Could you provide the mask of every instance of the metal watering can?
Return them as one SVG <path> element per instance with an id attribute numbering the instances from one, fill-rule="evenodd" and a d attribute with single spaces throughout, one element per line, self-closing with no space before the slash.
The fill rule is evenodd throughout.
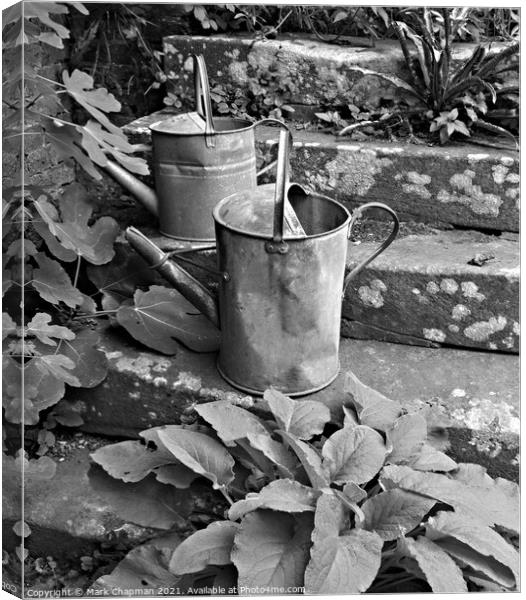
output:
<path id="1" fill-rule="evenodd" d="M 108 159 L 105 169 L 111 175 L 143 204 L 145 208 L 158 217 L 161 234 L 172 238 L 189 241 L 214 242 L 214 223 L 211 217 L 213 208 L 222 199 L 238 191 L 255 188 L 257 184 L 256 178 L 274 165 L 269 165 L 256 174 L 254 129 L 257 125 L 275 123 L 285 126 L 277 119 L 264 119 L 256 123 L 245 120 L 228 117 L 213 118 L 206 67 L 203 56 L 193 55 L 194 67 L 194 83 L 196 98 L 196 111 L 167 118 L 151 125 L 153 160 L 154 190 L 149 187 L 115 162 Z"/>
<path id="2" fill-rule="evenodd" d="M 351 280 L 370 262 L 390 245 L 397 235 L 399 223 L 394 211 L 382 203 L 368 203 L 355 210 L 352 216 L 342 204 L 325 196 L 305 191 L 300 185 L 288 182 L 289 131 L 281 131 L 276 185 L 270 184 L 238 192 L 222 200 L 213 211 L 216 232 L 218 265 L 221 276 L 218 303 L 208 291 L 138 230 L 129 227 L 126 236 L 132 247 L 160 272 L 164 277 L 217 326 L 221 326 L 221 339 L 217 367 L 223 378 L 235 387 L 251 394 L 261 395 L 270 385 L 291 397 L 311 393 L 328 386 L 338 375 L 342 295 Z M 372 208 L 386 210 L 393 222 L 393 228 L 387 239 L 344 278 L 349 235 L 354 224 L 363 212 Z M 305 234 L 289 234 L 285 228 L 285 206 L 289 202 L 302 226 Z"/>

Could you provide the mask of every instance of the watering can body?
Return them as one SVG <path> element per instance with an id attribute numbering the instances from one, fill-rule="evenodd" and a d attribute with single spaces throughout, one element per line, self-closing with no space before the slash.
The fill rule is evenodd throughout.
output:
<path id="1" fill-rule="evenodd" d="M 338 358 L 342 296 L 349 281 L 395 239 L 399 225 L 395 212 L 381 203 L 370 203 L 359 208 L 351 216 L 343 205 L 325 196 L 307 192 L 299 185 L 290 183 L 288 177 L 289 131 L 282 131 L 280 137 L 276 189 L 271 184 L 237 192 L 219 202 L 213 210 L 220 281 L 217 303 L 201 285 L 137 230 L 127 230 L 127 237 L 133 247 L 215 324 L 221 327 L 221 338 L 217 367 L 222 377 L 235 387 L 258 396 L 271 386 L 290 396 L 304 395 L 326 387 L 336 378 L 340 367 Z M 393 221 L 393 230 L 384 242 L 345 277 L 348 240 L 353 224 L 369 208 L 379 208 L 388 212 Z M 292 211 L 302 226 L 301 234 L 286 228 L 286 215 Z"/>
<path id="2" fill-rule="evenodd" d="M 212 117 L 210 94 L 204 59 L 200 56 L 194 56 L 194 81 L 196 97 L 196 111 L 168 117 L 151 125 L 152 151 L 152 168 L 155 186 L 154 191 L 115 162 L 108 160 L 105 169 L 144 205 L 147 209 L 158 217 L 160 234 L 176 239 L 197 242 L 214 242 L 214 224 L 211 213 L 220 200 L 236 192 L 255 188 L 257 184 L 256 159 L 254 129 L 258 125 L 268 123 L 284 124 L 274 119 L 264 119 L 256 123 L 241 119 L 226 117 Z"/>

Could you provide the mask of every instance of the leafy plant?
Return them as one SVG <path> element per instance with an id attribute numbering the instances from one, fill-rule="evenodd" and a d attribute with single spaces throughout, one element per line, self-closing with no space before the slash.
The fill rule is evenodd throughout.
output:
<path id="1" fill-rule="evenodd" d="M 406 81 L 394 76 L 358 68 L 363 74 L 376 75 L 404 91 L 414 101 L 414 106 L 405 111 L 394 111 L 376 121 L 375 125 L 386 125 L 402 116 L 413 119 L 428 119 L 430 133 L 438 134 L 440 143 L 446 143 L 455 132 L 470 137 L 474 128 L 481 128 L 496 134 L 515 138 L 508 129 L 484 119 L 488 111 L 488 105 L 496 105 L 499 96 L 510 94 L 509 101 L 513 103 L 518 89 L 517 84 L 504 84 L 503 75 L 518 69 L 518 42 L 492 54 L 482 45 L 477 46 L 468 60 L 458 67 L 453 66 L 451 53 L 452 37 L 451 17 L 448 9 L 441 9 L 443 26 L 436 26 L 435 11 L 424 8 L 421 15 L 414 9 L 407 9 L 404 14 L 408 22 L 395 20 L 392 24 L 401 46 L 406 66 L 410 74 L 410 80 Z M 340 136 L 362 127 L 363 123 L 354 123 L 340 131 Z M 518 105 L 504 113 L 510 117 L 517 116 Z"/>
<path id="2" fill-rule="evenodd" d="M 328 408 L 316 401 L 293 400 L 270 388 L 251 411 L 224 400 L 193 406 L 199 419 L 190 424 L 157 427 L 141 432 L 141 441 L 124 441 L 99 449 L 90 456 L 108 475 L 95 477 L 98 492 L 109 499 L 134 492 L 134 521 L 172 531 L 185 489 L 192 488 L 194 478 L 206 478 L 228 508 L 221 518 L 210 514 L 204 528 L 197 529 L 181 543 L 177 540 L 160 542 L 161 554 L 146 547 L 133 550 L 133 561 L 148 583 L 154 574 L 166 585 L 178 587 L 181 593 L 189 593 L 198 586 L 220 586 L 228 593 L 249 594 L 303 589 L 307 593 L 343 593 L 405 591 L 463 592 L 480 589 L 514 590 L 518 573 L 519 555 L 498 531 L 518 531 L 519 510 L 518 487 L 507 480 L 490 478 L 482 466 L 457 463 L 427 442 L 427 424 L 421 413 L 407 413 L 400 405 L 361 383 L 352 373 L 347 374 L 347 390 L 352 399 L 344 409 L 343 427 L 333 424 Z M 124 566 L 95 585 L 125 584 L 129 578 Z M 171 505 L 156 500 L 173 498 Z"/>

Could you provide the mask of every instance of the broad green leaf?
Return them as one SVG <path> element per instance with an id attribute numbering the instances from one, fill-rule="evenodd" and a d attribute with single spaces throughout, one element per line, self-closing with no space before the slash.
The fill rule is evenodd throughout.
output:
<path id="1" fill-rule="evenodd" d="M 58 423 L 67 427 L 78 427 L 84 423 L 83 417 L 79 414 L 79 410 L 76 405 L 66 401 L 59 403 L 51 412 L 48 417 L 53 419 Z"/>
<path id="2" fill-rule="evenodd" d="M 129 440 L 101 447 L 94 452 L 90 456 L 94 461 L 105 469 L 112 477 L 123 480 L 125 482 L 137 482 L 144 479 L 154 468 L 168 464 L 173 463 L 175 459 L 169 452 L 158 449 L 154 450 L 148 448 L 143 442 Z"/>
<path id="3" fill-rule="evenodd" d="M 425 537 L 421 536 L 414 540 L 411 538 L 405 538 L 402 546 L 405 553 L 412 557 L 417 561 L 418 565 L 424 574 L 433 592 L 438 593 L 463 593 L 468 591 L 466 583 L 463 577 L 462 571 L 452 558 L 439 546 Z"/>
<path id="4" fill-rule="evenodd" d="M 219 442 L 204 434 L 171 426 L 167 426 L 158 430 L 159 437 L 164 446 L 182 463 L 195 472 L 205 477 L 211 481 L 215 489 L 227 486 L 234 478 L 233 468 L 234 460 Z"/>
<path id="5" fill-rule="evenodd" d="M 426 536 L 433 540 L 454 557 L 473 566 L 475 570 L 481 571 L 498 583 L 507 587 L 512 587 L 518 577 L 520 566 L 519 553 L 493 529 L 473 518 L 469 519 L 462 515 L 443 511 L 430 518 L 426 526 Z M 451 543 L 449 538 L 453 538 L 461 544 Z M 476 557 L 477 552 L 480 556 Z"/>
<path id="6" fill-rule="evenodd" d="M 317 544 L 331 537 L 338 537 L 344 529 L 348 525 L 347 512 L 342 502 L 331 492 L 323 492 L 319 497 L 316 504 L 314 519 L 314 526 L 311 537 L 313 544 Z"/>
<path id="7" fill-rule="evenodd" d="M 392 427 L 386 430 L 386 440 L 387 446 L 392 448 L 386 459 L 387 463 L 395 464 L 410 460 L 413 455 L 417 454 L 425 441 L 427 437 L 427 424 L 425 419 L 417 413 L 400 416 L 394 423 Z"/>
<path id="8" fill-rule="evenodd" d="M 169 355 L 177 353 L 179 349 L 178 340 L 194 351 L 203 352 L 211 352 L 217 350 L 219 345 L 219 332 L 216 327 L 201 314 L 178 292 L 174 289 L 160 286 L 151 286 L 148 292 L 137 290 L 134 296 L 134 306 L 121 306 L 117 312 L 117 320 L 134 338 L 151 348 Z"/>
<path id="9" fill-rule="evenodd" d="M 493 516 L 498 524 L 516 533 L 520 533 L 520 490 L 518 484 L 503 478 L 492 479 L 487 473 L 485 468 L 479 465 L 473 464 L 459 463 L 457 471 L 450 473 L 448 476 L 457 481 L 461 481 L 477 491 L 480 496 L 485 498 L 485 502 L 490 506 Z"/>
<path id="10" fill-rule="evenodd" d="M 169 572 L 168 567 L 169 556 L 181 541 L 178 534 L 172 533 L 157 538 L 131 550 L 112 572 L 100 577 L 90 584 L 90 590 L 107 590 L 110 596 L 116 589 L 123 590 L 157 590 L 161 588 L 179 587 L 181 579 Z"/>
<path id="11" fill-rule="evenodd" d="M 360 423 L 381 431 L 385 431 L 392 426 L 395 421 L 402 413 L 402 408 L 399 403 L 391 400 L 375 390 L 362 383 L 350 370 L 346 375 L 345 384 L 345 391 L 350 392 L 353 396 Z"/>
<path id="12" fill-rule="evenodd" d="M 343 488 L 343 493 L 350 502 L 357 503 L 363 501 L 367 496 L 367 492 L 359 486 L 353 482 L 348 482 Z"/>
<path id="13" fill-rule="evenodd" d="M 180 491 L 170 485 L 166 485 L 158 482 L 153 475 L 149 475 L 141 481 L 134 483 L 126 483 L 110 476 L 101 468 L 93 464 L 88 473 L 90 483 L 95 492 L 111 505 L 119 517 L 126 521 L 145 527 L 152 527 L 158 529 L 170 529 L 174 527 L 185 527 L 186 519 L 192 510 L 192 501 L 188 494 Z"/>
<path id="14" fill-rule="evenodd" d="M 323 466 L 320 454 L 310 445 L 306 442 L 300 440 L 295 436 L 289 433 L 279 430 L 278 432 L 289 445 L 300 461 L 313 487 L 317 489 L 329 486 L 328 474 Z"/>
<path id="15" fill-rule="evenodd" d="M 227 400 L 210 402 L 196 406 L 195 410 L 213 427 L 224 444 L 228 446 L 234 446 L 236 441 L 240 439 L 246 438 L 248 433 L 265 435 L 269 435 L 267 430 L 259 418 L 248 411 L 233 404 Z"/>
<path id="16" fill-rule="evenodd" d="M 245 516 L 234 539 L 234 548 L 232 552 L 232 560 L 238 571 L 238 590 L 241 595 L 266 594 L 271 587 L 283 588 L 303 586 L 305 568 L 309 558 L 310 538 L 312 527 L 312 516 L 307 514 L 292 515 L 264 510 L 258 510 Z"/>
<path id="17" fill-rule="evenodd" d="M 377 534 L 357 529 L 352 529 L 349 534 L 344 536 L 327 538 L 314 545 L 311 552 L 311 559 L 307 566 L 305 573 L 305 594 L 346 594 L 361 593 L 367 590 L 377 575 L 381 561 L 382 540 Z"/>
<path id="18" fill-rule="evenodd" d="M 44 313 L 37 313 L 27 325 L 27 333 L 36 337 L 45 344 L 53 346 L 57 346 L 57 342 L 50 338 L 53 338 L 63 340 L 74 340 L 76 336 L 71 330 L 66 327 L 50 324 L 51 320 L 51 315 Z"/>
<path id="19" fill-rule="evenodd" d="M 154 469 L 153 472 L 160 483 L 164 483 L 172 485 L 177 488 L 182 489 L 189 488 L 192 483 L 198 476 L 196 473 L 182 464 L 177 463 L 160 466 Z"/>
<path id="20" fill-rule="evenodd" d="M 424 443 L 418 453 L 408 461 L 407 465 L 416 470 L 423 471 L 432 471 L 447 472 L 457 469 L 457 463 L 447 455 L 437 450 L 428 444 Z"/>
<path id="21" fill-rule="evenodd" d="M 72 308 L 74 308 L 82 303 L 82 294 L 72 285 L 70 277 L 58 262 L 49 258 L 44 254 L 40 252 L 34 257 L 38 264 L 38 268 L 34 268 L 31 283 L 43 299 L 53 304 L 57 304 L 61 302 Z"/>
<path id="22" fill-rule="evenodd" d="M 301 440 L 307 440 L 314 436 L 322 433 L 325 425 L 330 419 L 330 411 L 326 406 L 317 401 L 301 400 L 293 400 L 275 389 L 272 388 L 265 391 L 264 398 L 267 402 L 278 424 L 281 429 L 294 435 Z"/>
<path id="23" fill-rule="evenodd" d="M 97 331 L 89 329 L 83 329 L 78 332 L 74 340 L 65 339 L 59 342 L 58 352 L 63 355 L 72 360 L 75 366 L 70 371 L 71 375 L 78 379 L 80 387 L 87 388 L 92 388 L 100 384 L 106 377 L 108 370 L 108 360 L 104 351 L 100 349 L 99 344 L 100 337 Z"/>
<path id="24" fill-rule="evenodd" d="M 330 474 L 331 482 L 339 484 L 344 484 L 348 482 L 365 483 L 371 480 L 381 468 L 384 463 L 386 450 L 381 434 L 367 426 L 358 426 L 354 429 L 346 428 L 336 431 L 325 443 L 322 449 L 323 466 L 327 468 Z"/>
<path id="25" fill-rule="evenodd" d="M 446 475 L 436 473 L 416 471 L 406 466 L 389 465 L 384 467 L 380 475 L 380 481 L 384 487 L 390 489 L 397 487 L 427 496 L 446 503 L 452 506 L 456 512 L 470 518 L 475 517 L 485 524 L 491 526 L 496 524 L 513 530 L 516 525 L 516 518 L 515 514 L 509 515 L 500 503 L 504 501 L 504 506 L 513 506 L 515 501 L 496 490 L 494 494 L 485 494 L 480 487 L 452 479 Z"/>
<path id="26" fill-rule="evenodd" d="M 418 525 L 435 504 L 435 500 L 423 497 L 413 493 L 398 489 L 393 489 L 378 494 L 365 501 L 361 507 L 365 518 L 361 526 L 366 530 L 374 531 L 385 541 L 397 539 L 404 536 Z"/>
<path id="27" fill-rule="evenodd" d="M 317 497 L 319 496 L 319 492 L 290 479 L 278 479 L 268 484 L 257 493 L 248 493 L 245 498 L 233 504 L 230 508 L 228 513 L 229 519 L 234 521 L 240 519 L 248 513 L 261 508 L 290 513 L 307 512 L 313 512 Z"/>
<path id="28" fill-rule="evenodd" d="M 169 565 L 169 570 L 176 575 L 182 575 L 188 573 L 195 573 L 204 569 L 209 565 L 224 565 L 231 564 L 231 553 L 234 541 L 234 537 L 238 530 L 239 524 L 228 521 L 218 521 L 212 523 L 205 529 L 195 532 L 178 546 L 172 556 Z"/>
<path id="29" fill-rule="evenodd" d="M 58 239 L 63 247 L 74 252 L 96 266 L 109 262 L 114 255 L 113 245 L 118 234 L 119 227 L 116 221 L 110 217 L 102 217 L 96 220 L 92 225 L 87 225 L 94 207 L 87 201 L 87 192 L 80 184 L 74 183 L 68 186 L 59 201 L 61 217 L 61 222 L 52 218 L 38 200 L 34 203 L 35 207 L 53 235 Z"/>
<path id="30" fill-rule="evenodd" d="M 271 438 L 268 433 L 260 434 L 249 432 L 247 438 L 250 445 L 255 449 L 263 453 L 263 455 L 278 467 L 284 477 L 291 477 L 296 467 L 297 463 L 295 458 L 284 445 Z"/>

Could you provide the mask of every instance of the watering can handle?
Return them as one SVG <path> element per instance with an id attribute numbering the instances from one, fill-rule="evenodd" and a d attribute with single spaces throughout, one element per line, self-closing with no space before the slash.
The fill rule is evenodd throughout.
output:
<path id="1" fill-rule="evenodd" d="M 259 125 L 273 124 L 277 125 L 286 130 L 290 133 L 290 149 L 292 149 L 293 142 L 292 133 L 288 125 L 282 121 L 272 118 L 265 118 L 255 123 L 254 127 L 261 126 Z M 277 164 L 277 160 L 275 160 L 256 173 L 256 178 L 272 169 Z"/>
<path id="2" fill-rule="evenodd" d="M 194 81 L 194 85 L 196 101 L 196 111 L 205 121 L 205 135 L 206 145 L 209 147 L 215 147 L 215 140 L 214 136 L 215 132 L 212 111 L 209 84 L 206 66 L 203 55 L 192 55 L 193 61 Z"/>
<path id="3" fill-rule="evenodd" d="M 374 252 L 362 261 L 348 273 L 344 280 L 343 295 L 345 295 L 346 290 L 351 280 L 356 277 L 361 270 L 387 248 L 393 242 L 397 235 L 399 230 L 399 221 L 395 212 L 388 206 L 382 203 L 372 202 L 363 205 L 359 207 L 353 212 L 349 226 L 348 237 L 350 238 L 352 228 L 357 221 L 362 215 L 363 212 L 371 209 L 381 209 L 388 213 L 393 222 L 393 228 L 390 234 Z"/>

